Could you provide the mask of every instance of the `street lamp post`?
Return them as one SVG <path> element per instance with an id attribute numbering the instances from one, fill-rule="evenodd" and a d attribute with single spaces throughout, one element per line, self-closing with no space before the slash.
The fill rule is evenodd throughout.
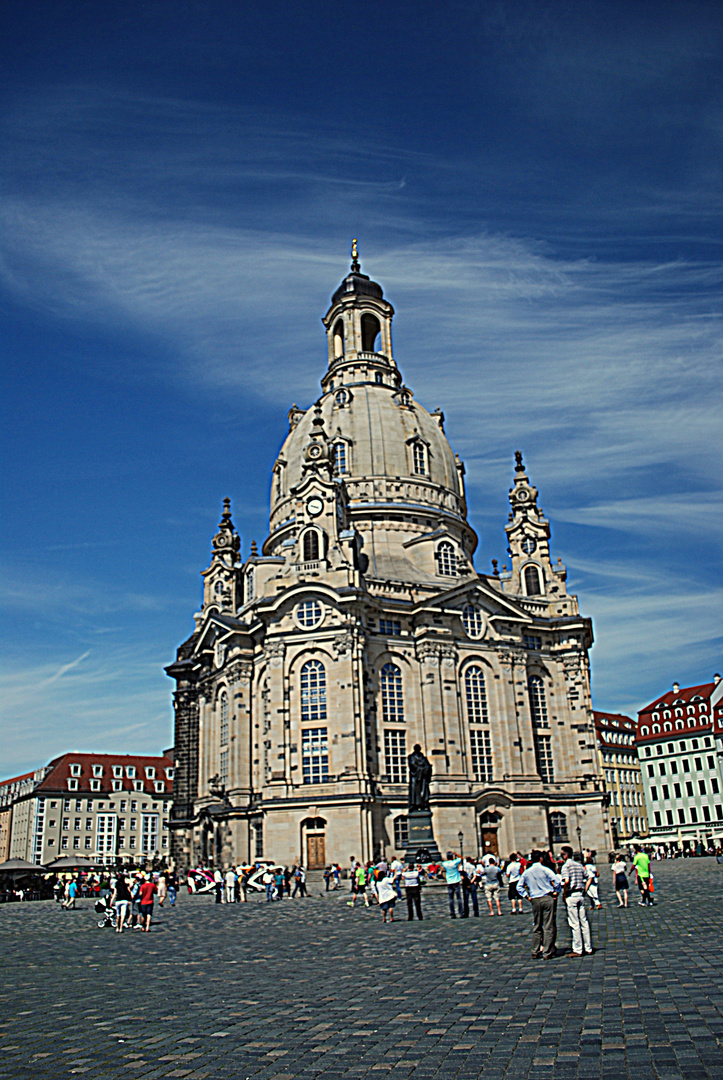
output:
<path id="1" fill-rule="evenodd" d="M 581 834 L 581 829 L 579 824 L 576 829 L 580 858 L 581 862 L 583 859 L 582 843 Z"/>
<path id="2" fill-rule="evenodd" d="M 464 835 L 462 831 L 459 831 L 458 835 L 460 854 L 460 856 L 463 860 L 464 856 Z"/>

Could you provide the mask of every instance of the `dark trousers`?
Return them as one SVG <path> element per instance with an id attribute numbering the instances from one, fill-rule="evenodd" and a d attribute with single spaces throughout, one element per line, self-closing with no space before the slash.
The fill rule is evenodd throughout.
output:
<path id="1" fill-rule="evenodd" d="M 643 878 L 638 874 L 638 885 L 641 896 L 641 901 L 648 906 L 652 904 L 651 896 L 649 890 L 649 878 Z"/>
<path id="2" fill-rule="evenodd" d="M 463 916 L 463 912 L 462 891 L 461 883 L 447 884 L 450 916 L 456 918 L 455 905 L 455 898 L 456 900 L 459 917 Z"/>
<path id="3" fill-rule="evenodd" d="M 532 955 L 537 956 L 541 950 L 546 958 L 555 955 L 556 925 L 556 905 L 555 898 L 549 894 L 532 900 L 533 917 Z"/>
<path id="4" fill-rule="evenodd" d="M 215 903 L 220 904 L 222 903 L 223 883 L 215 883 Z"/>
<path id="5" fill-rule="evenodd" d="M 479 916 L 478 895 L 477 885 L 471 885 L 468 889 L 464 891 L 463 897 L 464 905 L 464 915 L 469 916 L 469 907 L 471 902 L 473 910 L 474 916 Z"/>
<path id="6" fill-rule="evenodd" d="M 421 891 L 419 886 L 409 887 L 405 888 L 408 913 L 408 921 L 413 921 L 414 915 L 414 910 L 416 910 L 417 918 L 421 921 L 423 918 L 421 904 Z"/>

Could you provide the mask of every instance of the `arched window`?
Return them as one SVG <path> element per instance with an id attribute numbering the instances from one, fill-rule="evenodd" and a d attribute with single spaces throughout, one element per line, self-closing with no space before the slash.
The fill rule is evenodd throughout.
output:
<path id="1" fill-rule="evenodd" d="M 219 717 L 220 745 L 225 746 L 228 742 L 228 695 L 225 690 L 220 694 L 219 701 Z"/>
<path id="2" fill-rule="evenodd" d="M 539 568 L 535 565 L 531 564 L 524 569 L 524 586 L 526 595 L 531 596 L 536 595 L 540 595 L 542 592 Z"/>
<path id="3" fill-rule="evenodd" d="M 549 818 L 550 822 L 551 840 L 553 844 L 555 844 L 568 841 L 569 837 L 568 833 L 567 818 L 565 814 L 561 812 L 551 812 Z"/>
<path id="4" fill-rule="evenodd" d="M 375 380 L 376 384 L 382 385 L 383 383 L 383 374 L 380 372 L 376 372 L 375 376 Z"/>
<path id="5" fill-rule="evenodd" d="M 684 729 L 685 725 L 683 720 L 677 720 L 676 723 L 676 729 Z"/>
<path id="6" fill-rule="evenodd" d="M 339 319 L 334 326 L 333 337 L 333 341 L 334 359 L 344 355 L 344 337 L 343 320 Z"/>
<path id="7" fill-rule="evenodd" d="M 378 319 L 373 315 L 366 313 L 361 316 L 362 347 L 362 351 L 367 352 L 376 352 L 376 340 L 380 332 L 380 324 Z"/>
<path id="8" fill-rule="evenodd" d="M 466 668 L 464 675 L 465 698 L 468 724 L 480 724 L 488 722 L 488 714 L 484 674 L 481 668 L 475 664 Z"/>
<path id="9" fill-rule="evenodd" d="M 484 631 L 484 619 L 481 609 L 475 605 L 466 605 L 463 610 L 462 615 L 462 621 L 466 634 L 473 639 L 477 639 L 481 637 Z"/>
<path id="10" fill-rule="evenodd" d="M 641 729 L 641 736 L 647 736 L 649 732 L 649 730 L 647 726 L 642 726 Z"/>
<path id="11" fill-rule="evenodd" d="M 382 705 L 382 717 L 385 722 L 404 722 L 404 711 L 402 681 L 401 671 L 397 666 L 391 663 L 387 663 L 382 668 L 380 677 Z"/>
<path id="12" fill-rule="evenodd" d="M 655 734 L 660 733 L 660 725 L 658 724 L 653 724 L 652 730 L 654 735 Z"/>
<path id="13" fill-rule="evenodd" d="M 324 665 L 320 661 L 310 660 L 305 663 L 301 669 L 301 722 L 314 722 L 326 719 L 326 678 Z"/>
<path id="14" fill-rule="evenodd" d="M 671 722 L 667 722 L 663 724 L 664 731 L 671 731 L 672 729 L 672 724 Z"/>
<path id="15" fill-rule="evenodd" d="M 336 475 L 345 474 L 347 471 L 347 447 L 345 442 L 339 441 L 333 445 L 333 461 L 334 471 Z"/>
<path id="16" fill-rule="evenodd" d="M 456 560 L 453 545 L 446 541 L 442 541 L 438 546 L 436 554 L 438 566 L 438 573 L 443 576 L 457 576 L 457 571 Z"/>
<path id="17" fill-rule="evenodd" d="M 413 443 L 413 470 L 416 475 L 427 475 L 425 445 L 419 439 Z"/>
<path id="18" fill-rule="evenodd" d="M 536 728 L 549 728 L 549 721 L 547 709 L 546 698 L 543 681 L 539 675 L 531 675 L 528 680 L 528 688 L 530 700 L 531 713 L 533 726 Z"/>
<path id="19" fill-rule="evenodd" d="M 311 529 L 304 533 L 303 542 L 303 562 L 319 561 L 319 536 L 317 530 Z"/>

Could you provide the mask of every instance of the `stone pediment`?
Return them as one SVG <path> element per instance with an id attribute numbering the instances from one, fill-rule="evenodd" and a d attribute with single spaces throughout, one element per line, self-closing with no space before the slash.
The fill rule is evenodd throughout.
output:
<path id="1" fill-rule="evenodd" d="M 233 636 L 241 634 L 246 635 L 249 629 L 247 624 L 231 616 L 210 612 L 199 632 L 195 645 L 194 651 L 196 655 L 216 645 L 220 641 L 230 641 Z"/>
<path id="2" fill-rule="evenodd" d="M 532 623 L 532 616 L 511 598 L 500 593 L 488 584 L 485 579 L 477 578 L 475 582 L 463 581 L 452 588 L 439 593 L 435 598 L 426 598 L 417 604 L 415 612 L 426 610 L 460 614 L 466 604 L 473 602 L 479 606 L 489 618 L 497 617 L 527 623 Z"/>

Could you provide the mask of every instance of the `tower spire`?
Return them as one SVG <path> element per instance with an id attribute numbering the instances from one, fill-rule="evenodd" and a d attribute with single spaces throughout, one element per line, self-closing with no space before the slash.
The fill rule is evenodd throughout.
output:
<path id="1" fill-rule="evenodd" d="M 351 264 L 351 271 L 354 273 L 360 273 L 361 269 L 360 263 L 358 257 L 358 248 L 357 246 L 358 242 L 356 238 L 352 239 L 351 254 L 352 261 Z"/>

